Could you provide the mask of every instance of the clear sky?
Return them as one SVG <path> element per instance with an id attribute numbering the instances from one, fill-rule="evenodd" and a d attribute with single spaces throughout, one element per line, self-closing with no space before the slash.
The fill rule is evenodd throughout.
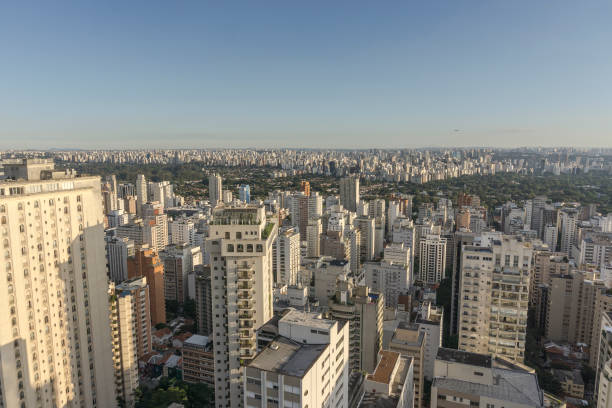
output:
<path id="1" fill-rule="evenodd" d="M 0 148 L 256 147 L 371 147 L 567 145 L 612 147 L 612 2 L 608 0 L 582 1 L 463 0 L 381 1 L 141 1 L 46 1 L 4 1 L 0 7 Z"/>

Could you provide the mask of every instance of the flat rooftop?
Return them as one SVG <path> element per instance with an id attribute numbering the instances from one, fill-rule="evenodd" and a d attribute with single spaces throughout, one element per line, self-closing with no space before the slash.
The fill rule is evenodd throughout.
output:
<path id="1" fill-rule="evenodd" d="M 439 348 L 437 353 L 436 359 L 439 360 L 454 362 L 482 367 L 490 368 L 492 365 L 492 361 L 490 356 L 486 355 L 468 352 L 455 349 L 443 348 Z"/>
<path id="2" fill-rule="evenodd" d="M 375 369 L 374 373 L 367 376 L 367 379 L 379 383 L 390 384 L 392 380 L 392 374 L 399 358 L 400 354 L 396 352 L 384 350 L 380 352 L 381 357 Z"/>
<path id="3" fill-rule="evenodd" d="M 536 374 L 528 373 L 521 371 L 517 371 L 493 368 L 493 374 L 497 379 L 497 383 L 492 385 L 482 384 L 465 381 L 457 379 L 437 377 L 433 380 L 432 387 L 436 387 L 439 393 L 443 393 L 447 390 L 470 395 L 478 395 L 482 397 L 486 397 L 528 406 L 543 406 L 543 393 L 538 384 Z"/>
<path id="4" fill-rule="evenodd" d="M 191 337 L 184 341 L 184 345 L 192 345 L 196 346 L 205 347 L 210 341 L 210 339 L 206 336 L 204 336 L 195 334 L 191 336 Z"/>
<path id="5" fill-rule="evenodd" d="M 321 318 L 321 314 L 314 312 L 305 312 L 292 309 L 279 319 L 279 325 L 284 323 L 287 324 L 306 326 L 310 327 L 314 329 L 323 329 L 330 330 L 337 322 L 333 320 L 329 320 Z"/>
<path id="6" fill-rule="evenodd" d="M 270 372 L 302 378 L 309 370 L 327 348 L 329 344 L 312 345 L 299 343 L 285 337 L 279 336 L 257 355 L 253 361 L 248 366 Z"/>

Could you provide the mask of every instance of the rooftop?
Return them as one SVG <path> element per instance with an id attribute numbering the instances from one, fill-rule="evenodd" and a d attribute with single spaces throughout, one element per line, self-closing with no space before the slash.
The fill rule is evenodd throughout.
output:
<path id="1" fill-rule="evenodd" d="M 400 354 L 392 351 L 382 350 L 380 353 L 381 357 L 377 365 L 373 374 L 368 375 L 367 379 L 373 381 L 380 383 L 389 384 L 392 380 L 392 374 L 399 358 Z"/>
<path id="2" fill-rule="evenodd" d="M 447 390 L 465 394 L 477 395 L 529 406 L 534 406 L 538 407 L 543 406 L 543 393 L 539 387 L 536 375 L 531 373 L 526 373 L 522 371 L 517 371 L 493 368 L 493 373 L 495 380 L 494 384 L 490 385 L 470 382 L 456 379 L 437 377 L 433 380 L 432 387 L 437 387 L 438 390 Z"/>
<path id="3" fill-rule="evenodd" d="M 330 330 L 337 322 L 333 320 L 323 319 L 320 313 L 312 312 L 306 312 L 290 309 L 284 316 L 279 319 L 279 323 L 291 324 L 298 325 L 306 326 L 310 327 L 314 329 L 323 329 Z"/>
<path id="4" fill-rule="evenodd" d="M 492 365 L 491 357 L 488 355 L 479 354 L 455 349 L 443 348 L 439 348 L 438 353 L 436 357 L 437 360 L 442 360 L 451 362 L 455 362 L 477 366 L 490 368 Z"/>
<path id="5" fill-rule="evenodd" d="M 261 351 L 249 365 L 251 367 L 270 372 L 302 378 L 330 344 L 311 345 L 309 344 L 301 344 L 285 337 L 279 336 L 276 340 L 272 341 L 266 348 Z"/>
<path id="6" fill-rule="evenodd" d="M 210 339 L 206 336 L 204 336 L 195 334 L 190 337 L 184 341 L 184 345 L 190 345 L 204 347 L 210 342 Z"/>

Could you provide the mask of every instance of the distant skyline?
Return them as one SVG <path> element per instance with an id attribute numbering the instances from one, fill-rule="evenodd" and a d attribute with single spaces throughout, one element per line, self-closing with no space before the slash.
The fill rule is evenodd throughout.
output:
<path id="1" fill-rule="evenodd" d="M 0 10 L 0 149 L 94 148 L 222 148 L 226 147 L 363 148 L 402 148 L 456 146 L 567 146 L 612 147 L 612 2 L 605 0 L 582 2 L 563 0 L 555 2 L 517 0 L 512 2 L 443 0 L 434 2 L 327 2 L 247 1 L 225 2 L 76 2 L 8 2 Z"/>

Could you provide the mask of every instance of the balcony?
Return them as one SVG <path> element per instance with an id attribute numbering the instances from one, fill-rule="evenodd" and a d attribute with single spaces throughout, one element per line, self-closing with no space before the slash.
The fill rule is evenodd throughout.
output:
<path id="1" fill-rule="evenodd" d="M 253 277 L 254 274 L 252 270 L 242 270 L 238 272 L 238 278 L 239 282 L 244 281 L 250 281 Z"/>

